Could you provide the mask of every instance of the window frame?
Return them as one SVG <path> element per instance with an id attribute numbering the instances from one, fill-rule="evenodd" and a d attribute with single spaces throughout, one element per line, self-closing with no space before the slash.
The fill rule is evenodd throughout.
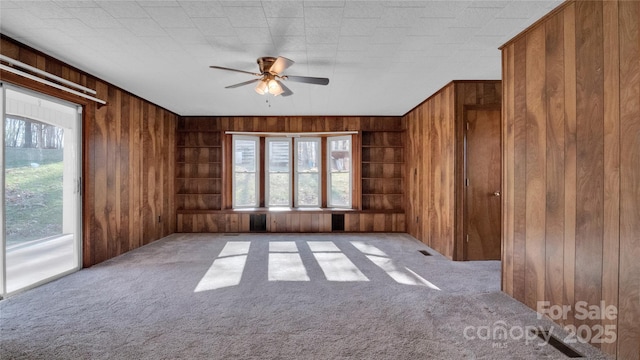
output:
<path id="1" fill-rule="evenodd" d="M 353 136 L 349 135 L 342 135 L 338 136 L 327 136 L 326 155 L 327 162 L 326 175 L 327 208 L 335 208 L 348 209 L 352 208 L 353 204 Z M 341 140 L 349 140 L 349 168 L 348 175 L 349 173 L 348 202 L 346 205 L 332 203 L 331 188 L 331 178 L 332 174 L 331 169 L 331 150 L 330 141 L 339 141 Z"/>
<path id="2" fill-rule="evenodd" d="M 322 142 L 320 137 L 296 137 L 294 140 L 294 146 L 293 151 L 294 155 L 294 168 L 293 172 L 294 180 L 294 208 L 322 208 L 322 170 L 324 165 L 322 162 Z M 318 203 L 315 205 L 300 205 L 298 193 L 299 187 L 299 177 L 297 152 L 298 144 L 301 142 L 315 142 L 317 145 L 316 161 L 318 170 L 317 172 L 318 182 L 317 193 Z"/>
<path id="3" fill-rule="evenodd" d="M 237 209 L 257 208 L 260 204 L 260 196 L 261 192 L 260 185 L 260 175 L 261 171 L 260 160 L 260 136 L 238 135 L 232 135 L 232 165 L 231 163 L 232 170 L 232 208 Z M 235 168 L 236 164 L 236 140 L 251 141 L 255 142 L 255 157 L 254 161 L 255 169 L 255 203 L 250 205 L 238 205 L 236 197 L 236 174 L 238 173 Z"/>
<path id="4" fill-rule="evenodd" d="M 291 210 L 302 209 L 308 209 L 345 210 L 354 209 L 354 204 L 358 204 L 358 199 L 354 199 L 354 183 L 358 173 L 353 170 L 354 156 L 359 157 L 359 153 L 354 154 L 354 143 L 357 144 L 356 131 L 332 132 L 301 132 L 297 133 L 289 132 L 255 132 L 225 131 L 225 135 L 231 135 L 230 154 L 224 158 L 232 160 L 230 165 L 223 165 L 224 169 L 229 169 L 230 175 L 225 175 L 225 179 L 230 179 L 231 185 L 223 192 L 230 195 L 230 202 L 224 202 L 230 205 L 231 209 L 244 210 L 270 209 L 279 210 L 287 208 Z M 279 205 L 268 206 L 268 141 L 286 140 L 290 143 L 289 182 L 289 206 Z M 295 152 L 297 148 L 297 138 L 299 142 L 311 139 L 319 142 L 318 160 L 319 168 L 318 174 L 319 180 L 319 205 L 299 205 L 297 196 L 298 186 L 297 156 Z M 255 161 L 255 187 L 256 191 L 254 204 L 238 206 L 236 196 L 236 173 L 235 169 L 236 153 L 236 140 L 252 140 L 256 146 Z M 349 140 L 348 152 L 349 156 L 348 169 L 348 202 L 344 204 L 333 204 L 331 197 L 331 182 L 332 178 L 331 165 L 331 142 L 331 141 Z"/>
<path id="5" fill-rule="evenodd" d="M 281 208 L 285 207 L 292 208 L 292 196 L 293 198 L 292 189 L 292 174 L 293 170 L 292 163 L 294 161 L 293 156 L 292 142 L 291 138 L 283 137 L 265 137 L 265 147 L 264 168 L 265 184 L 264 188 L 265 200 L 265 208 Z M 270 157 L 270 142 L 286 142 L 289 144 L 288 159 L 288 170 L 287 172 L 289 180 L 287 205 L 272 205 L 269 203 L 270 195 Z"/>

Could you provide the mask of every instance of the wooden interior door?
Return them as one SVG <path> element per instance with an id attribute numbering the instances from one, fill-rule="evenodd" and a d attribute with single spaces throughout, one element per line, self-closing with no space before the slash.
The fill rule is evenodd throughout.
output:
<path id="1" fill-rule="evenodd" d="M 465 147 L 466 170 L 465 185 L 465 223 L 464 256 L 465 260 L 499 260 L 501 256 L 501 146 L 500 124 L 501 113 L 499 108 L 481 109 L 470 108 L 465 111 L 466 122 Z"/>

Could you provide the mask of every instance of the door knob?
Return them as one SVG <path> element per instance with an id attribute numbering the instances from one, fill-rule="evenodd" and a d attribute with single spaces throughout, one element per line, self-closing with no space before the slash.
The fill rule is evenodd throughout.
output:
<path id="1" fill-rule="evenodd" d="M 497 191 L 492 194 L 496 197 L 500 197 L 501 195 L 500 191 Z"/>

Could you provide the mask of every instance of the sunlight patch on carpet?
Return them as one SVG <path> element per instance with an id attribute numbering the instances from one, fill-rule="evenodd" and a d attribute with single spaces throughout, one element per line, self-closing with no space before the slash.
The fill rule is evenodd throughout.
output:
<path id="1" fill-rule="evenodd" d="M 392 259 L 383 251 L 372 245 L 357 241 L 352 241 L 351 244 L 360 251 L 372 262 L 384 271 L 394 280 L 400 284 L 409 285 L 426 286 L 435 290 L 441 290 L 437 286 L 420 276 L 409 268 L 405 267 L 402 269 L 397 267 Z"/>
<path id="2" fill-rule="evenodd" d="M 292 253 L 297 253 L 298 249 L 296 243 L 293 241 L 273 241 L 269 243 L 269 252 Z"/>
<path id="3" fill-rule="evenodd" d="M 369 281 L 369 280 L 348 257 L 340 252 L 314 252 L 313 254 L 322 270 L 325 276 L 328 281 Z"/>
<path id="4" fill-rule="evenodd" d="M 329 241 L 307 241 L 307 243 L 309 247 L 312 252 L 341 252 L 341 251 L 333 242 Z"/>
<path id="5" fill-rule="evenodd" d="M 247 259 L 251 242 L 228 242 L 198 284 L 193 292 L 198 292 L 223 288 L 237 285 L 240 283 Z"/>
<path id="6" fill-rule="evenodd" d="M 300 256 L 298 253 L 269 253 L 268 278 L 269 281 L 310 281 L 310 279 Z"/>

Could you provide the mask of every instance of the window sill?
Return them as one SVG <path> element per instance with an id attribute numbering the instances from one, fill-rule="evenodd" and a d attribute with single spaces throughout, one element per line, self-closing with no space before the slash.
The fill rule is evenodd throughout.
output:
<path id="1" fill-rule="evenodd" d="M 274 208 L 244 208 L 240 209 L 207 210 L 177 210 L 177 214 L 257 214 L 263 214 L 268 213 L 272 214 L 285 213 L 314 213 L 327 214 L 338 213 L 336 214 L 345 213 L 354 213 L 395 214 L 404 214 L 405 210 L 364 210 L 341 208 L 278 208 L 278 210 L 274 210 Z"/>
<path id="2" fill-rule="evenodd" d="M 255 208 L 241 208 L 222 210 L 220 211 L 231 212 L 294 212 L 343 212 L 356 211 L 356 209 L 348 208 L 332 208 L 310 207 L 300 207 L 296 208 L 288 207 L 257 207 Z"/>

